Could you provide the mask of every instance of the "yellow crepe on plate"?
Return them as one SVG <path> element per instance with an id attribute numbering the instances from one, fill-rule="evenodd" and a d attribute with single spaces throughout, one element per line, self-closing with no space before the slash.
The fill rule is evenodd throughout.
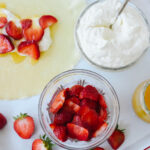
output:
<path id="1" fill-rule="evenodd" d="M 16 62 L 12 61 L 18 56 L 14 54 L 13 56 L 9 55 L 3 56 L 5 57 L 0 57 L 0 99 L 17 99 L 31 96 L 35 95 L 40 94 L 45 85 L 55 76 L 60 73 L 66 70 L 70 69 L 76 64 L 80 57 L 75 47 L 74 40 L 74 29 L 76 21 L 81 11 L 85 6 L 85 0 L 0 0 L 0 3 L 5 3 L 8 9 L 13 13 L 18 15 L 22 18 L 30 18 L 37 15 L 38 16 L 45 15 L 49 14 L 54 16 L 58 19 L 58 23 L 54 25 L 51 29 L 51 34 L 53 42 L 49 50 L 43 53 L 42 54 L 38 62 L 33 62 L 29 57 L 23 58 L 19 58 Z"/>

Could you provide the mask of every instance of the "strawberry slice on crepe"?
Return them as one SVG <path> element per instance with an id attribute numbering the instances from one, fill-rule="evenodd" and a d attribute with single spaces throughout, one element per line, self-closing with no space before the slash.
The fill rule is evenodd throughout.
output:
<path id="1" fill-rule="evenodd" d="M 3 28 L 7 23 L 7 18 L 5 17 L 0 17 L 0 28 Z"/>
<path id="2" fill-rule="evenodd" d="M 53 25 L 53 24 L 57 23 L 58 20 L 53 16 L 49 15 L 45 15 L 43 16 L 39 19 L 39 23 L 42 28 L 44 29 L 48 27 Z"/>
<path id="3" fill-rule="evenodd" d="M 22 29 L 24 29 L 22 30 L 30 28 L 32 25 L 32 20 L 30 19 L 25 19 L 21 20 Z"/>
<path id="4" fill-rule="evenodd" d="M 40 52 L 38 44 L 34 41 L 23 41 L 25 42 L 21 42 L 18 47 L 18 52 L 23 54 L 26 55 L 30 56 L 31 57 L 36 60 L 38 60 L 40 56 Z"/>
<path id="5" fill-rule="evenodd" d="M 14 46 L 9 37 L 3 34 L 0 34 L 0 54 L 2 54 L 10 52 L 14 50 Z"/>
<path id="6" fill-rule="evenodd" d="M 28 19 L 22 21 L 22 27 L 25 29 L 23 30 L 24 38 L 28 41 L 34 41 L 38 42 L 42 39 L 44 34 L 44 30 L 39 24 L 37 21 L 33 21 L 33 19 L 31 23 L 31 20 L 26 20 Z"/>
<path id="7" fill-rule="evenodd" d="M 22 33 L 22 29 L 21 28 L 16 26 L 16 24 L 12 21 L 11 21 L 7 23 L 6 27 L 6 31 L 9 36 L 16 40 L 18 40 L 22 39 L 23 35 Z"/>

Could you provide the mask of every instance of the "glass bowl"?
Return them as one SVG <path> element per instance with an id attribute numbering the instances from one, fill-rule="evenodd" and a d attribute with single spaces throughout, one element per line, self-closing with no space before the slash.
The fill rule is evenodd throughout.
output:
<path id="1" fill-rule="evenodd" d="M 119 105 L 118 98 L 115 91 L 109 82 L 99 74 L 86 70 L 70 70 L 60 74 L 51 80 L 44 89 L 41 95 L 38 108 L 39 116 L 40 123 L 46 135 L 56 144 L 63 148 L 64 148 L 72 150 L 84 150 L 88 149 L 88 150 L 101 144 L 107 140 L 111 135 L 116 127 L 118 121 L 119 115 L 119 109 L 120 111 Z M 55 137 L 55 136 L 49 125 L 53 120 L 52 114 L 49 114 L 47 108 L 48 110 L 48 106 L 49 102 L 51 104 L 53 100 L 53 97 L 58 89 L 59 88 L 63 87 L 64 88 L 70 87 L 80 82 L 80 81 L 84 81 L 84 86 L 89 84 L 94 86 L 95 87 L 99 90 L 99 92 L 103 94 L 106 100 L 106 102 L 108 106 L 108 110 L 109 116 L 107 121 L 108 125 L 108 126 L 104 132 L 99 136 L 95 138 L 93 138 L 89 141 L 80 141 L 68 139 L 66 142 L 62 142 Z"/>
<path id="2" fill-rule="evenodd" d="M 112 68 L 114 67 L 109 67 L 101 65 L 100 65 L 89 58 L 84 51 L 82 45 L 81 47 L 81 43 L 79 39 L 78 34 L 77 32 L 80 25 L 80 20 L 81 22 L 82 18 L 86 13 L 89 9 L 98 3 L 100 3 L 104 0 L 98 0 L 88 5 L 83 11 L 79 17 L 75 28 L 75 42 L 77 47 L 80 51 L 83 57 L 91 64 L 99 68 L 101 68 L 111 70 L 117 70 L 124 69 L 136 63 L 144 54 L 149 48 L 150 46 L 148 46 L 138 58 L 132 62 L 126 65 L 120 67 Z M 127 5 L 131 7 L 136 9 L 143 18 L 144 19 L 146 24 L 149 31 L 149 44 L 150 42 L 150 26 L 148 21 L 142 10 L 137 7 L 137 6 L 130 2 L 129 1 Z"/>

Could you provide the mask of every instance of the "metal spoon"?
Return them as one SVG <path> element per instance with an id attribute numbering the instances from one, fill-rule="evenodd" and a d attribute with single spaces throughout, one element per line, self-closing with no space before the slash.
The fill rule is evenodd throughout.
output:
<path id="1" fill-rule="evenodd" d="M 109 27 L 111 30 L 113 26 L 119 17 L 120 15 L 123 11 L 127 4 L 128 4 L 129 0 L 125 0 L 125 1 L 122 7 L 118 13 L 114 21 L 114 23 L 109 26 Z"/>

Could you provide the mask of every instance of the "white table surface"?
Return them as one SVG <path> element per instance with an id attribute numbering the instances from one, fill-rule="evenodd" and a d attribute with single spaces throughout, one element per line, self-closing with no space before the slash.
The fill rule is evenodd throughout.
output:
<path id="1" fill-rule="evenodd" d="M 150 79 L 150 50 L 145 53 L 145 54 L 136 64 L 124 70 L 118 71 L 108 71 L 101 69 L 95 67 L 89 64 L 84 60 L 82 59 L 76 67 L 76 68 L 87 69 L 94 71 L 100 74 L 110 81 L 117 93 L 119 98 L 121 111 L 120 110 L 120 115 L 119 124 L 121 127 L 126 129 L 125 133 L 126 137 L 125 143 L 118 150 L 142 150 L 146 147 L 150 146 L 150 124 L 144 122 L 137 117 L 134 112 L 132 108 L 131 101 L 134 90 L 138 84 L 147 79 Z M 34 139 L 39 137 L 39 135 L 43 134 L 38 118 L 38 107 L 39 96 L 34 97 L 22 100 L 8 101 L 0 101 L 0 112 L 4 114 L 7 118 L 8 122 L 6 127 L 2 130 L 0 130 L 0 150 L 31 150 L 31 146 Z M 20 113 L 20 112 L 25 113 L 27 112 L 30 115 L 34 117 L 36 128 L 35 132 L 31 139 L 27 140 L 23 140 L 17 135 L 13 129 L 13 121 L 14 123 L 13 117 Z M 150 0 L 132 0 L 136 5 L 142 9 L 150 22 Z M 110 146 L 105 142 L 103 146 L 106 150 L 111 150 Z M 53 150 L 62 150 L 62 148 L 55 146 Z"/>

